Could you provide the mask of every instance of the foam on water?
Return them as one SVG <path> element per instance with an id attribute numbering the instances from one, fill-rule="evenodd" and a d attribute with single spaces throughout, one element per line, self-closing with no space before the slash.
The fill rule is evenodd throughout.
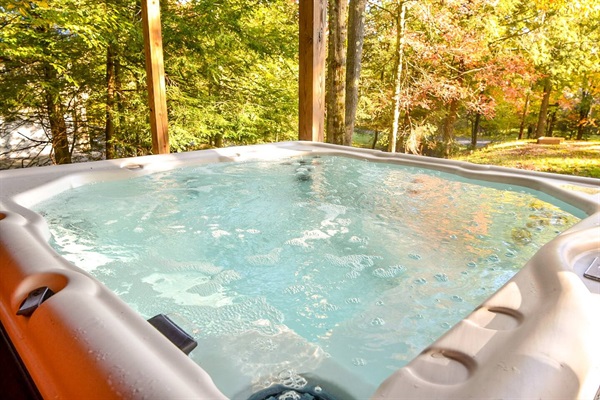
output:
<path id="1" fill-rule="evenodd" d="M 538 248 L 579 220 L 565 204 L 533 190 L 468 180 L 440 172 L 343 158 L 324 157 L 268 162 L 225 163 L 192 167 L 127 180 L 86 185 L 63 193 L 35 207 L 49 222 L 54 248 L 74 264 L 92 273 L 147 319 L 159 313 L 169 314 L 188 326 L 201 345 L 190 355 L 208 371 L 227 397 L 244 397 L 248 390 L 264 387 L 266 382 L 276 382 L 281 371 L 290 370 L 341 379 L 352 386 L 356 397 L 367 396 L 393 371 L 402 366 L 494 292 L 522 267 Z"/>

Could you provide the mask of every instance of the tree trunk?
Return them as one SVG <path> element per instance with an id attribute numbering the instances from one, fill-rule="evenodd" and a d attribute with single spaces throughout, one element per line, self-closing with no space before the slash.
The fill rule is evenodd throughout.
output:
<path id="1" fill-rule="evenodd" d="M 345 130 L 345 71 L 346 63 L 345 54 L 346 28 L 345 24 L 346 8 L 347 0 L 329 0 L 329 32 L 327 76 L 328 88 L 326 95 L 327 119 L 327 142 L 337 144 L 344 144 Z"/>
<path id="2" fill-rule="evenodd" d="M 521 118 L 520 128 L 519 131 L 518 140 L 520 140 L 523 138 L 523 134 L 525 126 L 525 122 L 529 104 L 530 96 L 530 91 L 528 91 L 526 97 L 522 115 Z"/>
<path id="3" fill-rule="evenodd" d="M 351 145 L 354 129 L 356 112 L 358 101 L 358 92 L 361 69 L 361 61 L 364 38 L 364 15 L 366 4 L 366 0 L 350 0 L 349 4 L 348 27 L 348 39 L 347 56 L 346 79 L 345 114 L 345 128 L 344 145 Z"/>
<path id="4" fill-rule="evenodd" d="M 481 114 L 477 113 L 475 117 L 475 121 L 474 121 L 472 129 L 471 141 L 471 145 L 474 149 L 477 146 L 478 134 L 480 123 Z"/>
<path id="5" fill-rule="evenodd" d="M 547 131 L 546 136 L 551 137 L 553 136 L 553 131 L 555 123 L 556 117 L 557 109 L 554 109 L 550 115 L 550 119 L 549 119 Z"/>
<path id="6" fill-rule="evenodd" d="M 60 99 L 59 91 L 51 90 L 57 80 L 57 74 L 55 70 L 51 65 L 44 63 L 44 74 L 46 82 L 48 86 L 44 89 L 45 95 L 45 99 L 51 134 L 51 139 L 54 156 L 54 164 L 67 164 L 71 163 L 71 155 L 68 142 L 66 121 L 62 112 L 62 105 Z"/>
<path id="7" fill-rule="evenodd" d="M 223 135 L 221 134 L 217 134 L 214 139 L 214 143 L 215 147 L 220 148 L 224 147 L 223 146 Z"/>
<path id="8" fill-rule="evenodd" d="M 375 149 L 378 139 L 379 133 L 380 132 L 376 130 L 374 133 L 374 137 L 373 142 L 371 148 L 371 149 Z"/>
<path id="9" fill-rule="evenodd" d="M 536 131 L 536 138 L 539 138 L 543 136 L 546 129 L 546 125 L 548 109 L 549 102 L 552 85 L 550 78 L 545 78 L 544 83 L 544 91 L 537 124 Z"/>
<path id="10" fill-rule="evenodd" d="M 443 144 L 444 145 L 443 154 L 447 158 L 450 154 L 450 147 L 452 142 L 454 138 L 454 125 L 457 118 L 457 114 L 459 102 L 457 99 L 452 99 L 448 106 L 448 111 L 446 117 L 444 121 L 442 134 Z"/>
<path id="11" fill-rule="evenodd" d="M 115 134 L 118 135 L 126 125 L 125 112 L 126 108 L 125 104 L 126 100 L 123 94 L 122 85 L 122 69 L 121 58 L 117 55 L 114 60 L 115 84 L 115 92 L 116 110 L 118 113 L 118 123 L 115 129 Z M 112 150 L 116 150 L 114 145 Z"/>
<path id="12" fill-rule="evenodd" d="M 80 123 L 80 114 L 79 99 L 75 97 L 72 101 L 72 108 L 71 119 L 72 133 L 71 131 L 72 138 L 71 143 L 69 149 L 69 153 L 72 154 L 75 148 L 75 146 L 79 144 L 80 150 L 85 151 L 91 151 L 90 144 L 91 146 L 89 135 L 87 135 Z"/>
<path id="13" fill-rule="evenodd" d="M 403 117 L 402 128 L 402 132 L 412 132 L 412 127 L 410 110 L 406 109 Z M 407 135 L 399 135 L 396 146 L 399 152 L 403 152 L 406 153 L 406 149 Z M 421 154 L 423 153 L 418 153 Z"/>
<path id="14" fill-rule="evenodd" d="M 583 89 L 582 94 L 582 98 L 581 102 L 579 106 L 579 120 L 577 124 L 577 131 L 576 140 L 583 140 L 584 129 L 586 125 L 587 119 L 591 112 L 592 106 L 592 97 L 589 91 Z"/>
<path id="15" fill-rule="evenodd" d="M 396 152 L 398 136 L 401 105 L 401 82 L 403 70 L 403 61 L 405 37 L 404 33 L 405 29 L 406 3 L 402 0 L 398 4 L 397 28 L 396 43 L 396 51 L 397 59 L 394 102 L 394 117 L 392 129 L 390 133 L 388 147 L 388 152 Z"/>
<path id="16" fill-rule="evenodd" d="M 112 142 L 115 135 L 115 126 L 114 121 L 115 109 L 116 75 L 114 58 L 115 54 L 114 44 L 110 44 L 107 48 L 106 71 L 107 96 L 106 101 L 106 112 L 105 135 L 106 160 L 114 158 L 114 146 Z"/>

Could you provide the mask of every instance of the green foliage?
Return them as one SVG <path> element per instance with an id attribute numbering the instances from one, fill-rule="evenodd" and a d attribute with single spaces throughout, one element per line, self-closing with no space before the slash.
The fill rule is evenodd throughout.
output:
<path id="1" fill-rule="evenodd" d="M 182 5 L 177 2 L 169 3 L 164 12 L 164 27 L 165 67 L 168 85 L 168 100 L 172 145 L 175 150 L 183 151 L 197 147 L 202 142 L 218 144 L 221 139 L 226 143 L 244 144 L 289 139 L 295 136 L 297 121 L 297 56 L 297 43 L 288 39 L 297 36 L 297 20 L 289 2 L 279 1 L 267 2 L 230 0 L 216 4 L 210 1 L 193 1 Z"/>
<path id="2" fill-rule="evenodd" d="M 0 84 L 7 89 L 0 93 L 0 115 L 7 121 L 16 120 L 41 125 L 45 130 L 49 129 L 49 112 L 47 99 L 52 98 L 59 106 L 67 124 L 70 147 L 79 142 L 87 150 L 104 150 L 102 145 L 105 114 L 106 73 L 105 69 L 107 45 L 121 37 L 123 44 L 137 42 L 131 38 L 137 36 L 131 19 L 123 18 L 129 10 L 126 3 L 93 2 L 84 0 L 58 0 L 51 3 L 39 2 L 30 2 L 25 13 L 21 7 L 18 13 L 11 7 L 1 10 L 0 17 L 5 23 L 0 31 L 0 41 L 3 56 L 0 65 Z M 140 102 L 128 101 L 136 90 L 130 88 L 142 78 L 139 60 L 125 53 L 122 57 L 123 75 L 123 93 L 120 112 L 123 131 L 134 131 L 141 137 L 140 131 L 134 129 L 140 126 Z M 136 151 L 124 151 L 123 155 L 140 153 Z M 127 147 L 138 145 L 127 140 Z"/>
<path id="3" fill-rule="evenodd" d="M 524 110 L 526 94 L 530 94 L 523 127 L 535 125 L 541 102 L 541 79 L 550 78 L 553 84 L 548 114 L 555 135 L 588 138 L 598 132 L 600 113 L 600 0 L 547 1 L 509 0 L 408 0 L 401 86 L 400 150 L 437 155 L 449 146 L 452 138 L 445 130 L 455 128 L 458 135 L 469 137 L 477 114 L 481 115 L 479 134 L 491 137 L 516 137 Z M 116 156 L 149 154 L 151 147 L 139 2 L 131 0 L 77 0 L 29 1 L 5 0 L 0 8 L 0 117 L 4 120 L 41 124 L 50 137 L 48 102 L 58 103 L 65 120 L 70 147 L 77 143 L 83 151 L 104 153 L 108 114 L 115 128 L 111 141 Z M 171 151 L 184 151 L 213 146 L 289 140 L 297 138 L 298 48 L 298 4 L 287 0 L 161 0 L 162 25 Z M 394 92 L 398 57 L 398 1 L 384 0 L 369 3 L 366 12 L 364 53 L 356 127 L 379 134 L 378 146 L 384 146 L 393 121 Z M 109 71 L 114 79 L 114 98 L 109 100 L 107 78 Z M 456 122 L 448 118 L 451 103 L 458 104 Z M 113 59 L 112 70 L 108 66 L 109 54 Z"/>
<path id="4" fill-rule="evenodd" d="M 0 83 L 4 89 L 0 93 L 0 116 L 6 121 L 20 120 L 48 127 L 49 113 L 46 100 L 48 94 L 58 103 L 65 117 L 70 146 L 77 142 L 83 150 L 104 151 L 106 121 L 109 113 L 114 127 L 111 143 L 116 157 L 146 154 L 151 151 L 151 145 L 139 3 L 128 0 L 93 2 L 86 0 L 33 1 L 26 3 L 10 0 L 0 11 Z M 173 151 L 185 151 L 210 145 L 265 142 L 295 138 L 297 126 L 297 7 L 288 1 L 194 0 L 190 1 L 162 0 L 163 39 L 170 137 Z M 110 72 L 113 78 L 114 92 L 112 101 L 107 96 L 107 76 Z M 113 65 L 109 72 L 107 61 L 110 52 Z"/>

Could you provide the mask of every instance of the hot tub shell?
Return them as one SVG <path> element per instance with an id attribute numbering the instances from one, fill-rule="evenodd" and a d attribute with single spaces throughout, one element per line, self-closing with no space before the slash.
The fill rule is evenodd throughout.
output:
<path id="1" fill-rule="evenodd" d="M 184 165 L 317 154 L 339 155 L 439 170 L 470 178 L 523 186 L 547 193 L 584 211 L 589 216 L 541 248 L 522 269 L 497 292 L 404 367 L 393 373 L 372 395 L 372 399 L 433 398 L 447 399 L 488 398 L 596 398 L 600 384 L 600 283 L 582 276 L 587 268 L 600 254 L 600 180 L 523 171 L 437 159 L 305 142 L 288 142 L 275 144 L 231 148 L 0 172 L 0 320 L 43 398 L 157 398 L 188 398 L 219 399 L 226 398 L 213 383 L 210 376 L 100 282 L 61 257 L 48 245 L 49 231 L 43 218 L 27 207 L 67 189 L 92 182 L 133 177 L 174 168 Z M 29 316 L 16 315 L 18 308 L 30 292 L 44 285 L 56 292 Z"/>

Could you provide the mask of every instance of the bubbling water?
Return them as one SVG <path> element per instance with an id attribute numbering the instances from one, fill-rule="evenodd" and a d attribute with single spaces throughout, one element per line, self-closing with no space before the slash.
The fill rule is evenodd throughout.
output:
<path id="1" fill-rule="evenodd" d="M 35 207 L 46 218 L 52 233 L 51 243 L 61 255 L 94 275 L 146 318 L 163 312 L 184 321 L 201 345 L 191 354 L 229 397 L 241 396 L 244 387 L 259 387 L 279 372 L 292 369 L 336 377 L 356 386 L 354 394 L 368 396 L 389 374 L 406 363 L 510 279 L 542 245 L 579 220 L 572 208 L 543 194 L 526 188 L 472 181 L 441 172 L 337 157 L 303 158 L 274 162 L 225 163 L 192 167 L 126 180 L 92 184 L 69 190 Z"/>

